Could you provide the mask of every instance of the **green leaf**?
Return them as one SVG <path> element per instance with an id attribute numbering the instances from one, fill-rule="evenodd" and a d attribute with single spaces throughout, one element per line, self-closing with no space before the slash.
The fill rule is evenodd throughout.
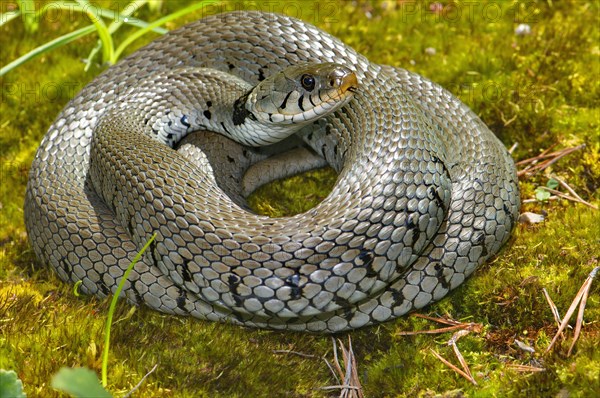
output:
<path id="1" fill-rule="evenodd" d="M 111 394 L 103 388 L 95 372 L 87 368 L 73 368 L 63 367 L 53 377 L 51 383 L 52 387 L 56 389 L 67 393 L 76 398 L 89 398 L 93 397 L 102 398 L 112 398 Z"/>
<path id="2" fill-rule="evenodd" d="M 546 186 L 551 189 L 555 189 L 558 188 L 559 184 L 558 180 L 554 179 L 555 178 L 550 178 L 547 183 Z"/>
<path id="3" fill-rule="evenodd" d="M 23 391 L 23 386 L 21 381 L 13 370 L 8 371 L 0 368 L 0 396 L 3 397 L 26 398 L 26 395 Z"/>
<path id="4" fill-rule="evenodd" d="M 541 187 L 537 187 L 535 191 L 535 196 L 536 200 L 543 202 L 547 201 L 550 197 L 551 196 L 550 192 L 549 192 Z"/>

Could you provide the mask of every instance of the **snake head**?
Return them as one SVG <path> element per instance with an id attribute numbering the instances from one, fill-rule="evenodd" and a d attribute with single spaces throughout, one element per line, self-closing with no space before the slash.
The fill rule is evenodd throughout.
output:
<path id="1" fill-rule="evenodd" d="M 333 112 L 348 102 L 358 88 L 358 80 L 356 74 L 348 68 L 342 65 L 334 63 L 308 63 L 289 67 L 269 77 L 261 82 L 251 91 L 246 103 L 246 109 L 252 113 L 258 120 L 265 123 L 286 124 L 304 124 L 312 122 Z"/>

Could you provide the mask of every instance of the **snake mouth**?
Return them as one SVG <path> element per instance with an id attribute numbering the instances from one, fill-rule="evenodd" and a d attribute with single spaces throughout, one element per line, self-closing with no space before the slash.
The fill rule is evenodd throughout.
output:
<path id="1" fill-rule="evenodd" d="M 347 94 L 345 93 L 349 92 L 353 94 L 357 92 L 358 90 L 358 80 L 356 75 L 354 72 L 350 72 L 346 74 L 346 75 L 342 77 L 340 85 L 340 90 L 342 94 Z"/>

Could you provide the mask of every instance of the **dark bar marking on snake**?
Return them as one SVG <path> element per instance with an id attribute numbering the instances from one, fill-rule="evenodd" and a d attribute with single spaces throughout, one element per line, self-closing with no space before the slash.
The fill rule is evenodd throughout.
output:
<path id="1" fill-rule="evenodd" d="M 66 260 L 64 256 L 59 262 L 62 266 L 63 269 L 67 275 L 67 277 L 70 281 L 72 277 L 72 267 Z"/>
<path id="2" fill-rule="evenodd" d="M 139 280 L 140 279 L 131 282 L 133 283 L 130 284 L 130 288 L 134 295 L 137 304 L 141 304 L 143 303 L 143 299 L 139 291 L 136 286 L 136 284 Z"/>
<path id="3" fill-rule="evenodd" d="M 405 301 L 405 297 L 403 293 L 399 290 L 392 288 L 390 290 L 394 304 L 394 307 L 396 307 L 400 305 Z"/>
<path id="4" fill-rule="evenodd" d="M 238 287 L 241 281 L 241 279 L 238 275 L 232 274 L 231 273 L 228 277 L 228 284 L 233 298 L 237 306 L 240 307 L 243 305 L 243 301 L 238 291 Z"/>
<path id="5" fill-rule="evenodd" d="M 180 288 L 179 290 L 179 294 L 176 300 L 177 307 L 186 311 L 188 311 L 185 306 L 186 304 L 187 296 L 187 292 L 184 290 Z"/>
<path id="6" fill-rule="evenodd" d="M 482 252 L 481 256 L 483 257 L 488 255 L 488 250 L 485 244 L 485 233 L 482 231 L 477 231 L 477 236 L 473 239 L 474 245 L 480 245 L 482 248 Z"/>
<path id="7" fill-rule="evenodd" d="M 262 68 L 259 68 L 258 71 L 258 81 L 263 81 L 265 78 L 264 72 Z"/>
<path id="8" fill-rule="evenodd" d="M 406 226 L 409 231 L 412 231 L 413 235 L 412 243 L 413 243 L 417 242 L 420 236 L 421 231 L 419 231 L 418 226 L 414 220 L 416 218 L 418 223 L 419 215 L 416 213 L 412 213 L 407 219 Z"/>
<path id="9" fill-rule="evenodd" d="M 354 315 L 352 311 L 352 309 L 353 305 L 345 298 L 340 297 L 336 295 L 335 295 L 333 299 L 333 302 L 338 305 L 339 305 L 343 313 L 342 317 L 347 320 L 349 321 Z"/>
<path id="10" fill-rule="evenodd" d="M 445 174 L 447 178 L 450 178 L 450 173 L 445 163 L 441 161 L 441 159 L 435 155 L 432 155 L 432 160 L 436 163 L 441 164 L 442 167 Z"/>
<path id="11" fill-rule="evenodd" d="M 291 287 L 291 298 L 293 299 L 297 299 L 301 297 L 302 289 L 299 285 L 300 276 L 297 273 L 286 278 L 285 281 L 287 286 Z"/>
<path id="12" fill-rule="evenodd" d="M 366 272 L 366 277 L 374 277 L 378 276 L 377 272 L 373 269 L 373 265 L 374 257 L 372 253 L 366 249 L 361 249 L 361 251 L 357 257 L 362 263 L 362 266 L 366 269 L 367 273 Z"/>
<path id="13" fill-rule="evenodd" d="M 156 240 L 152 241 L 149 248 L 150 250 L 151 257 L 154 262 L 155 265 L 158 265 L 160 261 L 159 255 L 156 248 Z"/>
<path id="14" fill-rule="evenodd" d="M 428 191 L 427 189 L 428 198 L 431 200 L 435 200 L 438 206 L 444 210 L 444 213 L 446 213 L 447 209 L 445 204 L 436 188 L 433 186 L 429 186 Z"/>
<path id="15" fill-rule="evenodd" d="M 187 282 L 191 282 L 193 278 L 189 270 L 189 262 L 192 260 L 187 260 L 186 258 L 182 264 L 181 263 L 182 276 L 183 280 Z"/>
<path id="16" fill-rule="evenodd" d="M 435 263 L 434 268 L 436 271 L 436 277 L 444 289 L 450 289 L 450 286 L 449 282 L 443 272 L 444 270 L 443 266 L 439 263 Z M 434 261 L 431 259 L 430 257 L 430 261 Z"/>
<path id="17" fill-rule="evenodd" d="M 221 122 L 221 125 L 225 132 L 226 131 L 229 135 L 230 133 L 223 122 Z"/>
<path id="18" fill-rule="evenodd" d="M 108 296 L 110 292 L 110 289 L 109 289 L 104 281 L 101 275 L 101 277 L 98 283 L 100 289 L 105 296 Z"/>
<path id="19" fill-rule="evenodd" d="M 507 202 L 503 202 L 503 209 L 505 213 L 509 218 L 510 220 L 511 226 L 515 225 L 515 219 L 514 215 L 510 211 L 506 203 Z"/>
<path id="20" fill-rule="evenodd" d="M 294 91 L 289 91 L 279 108 L 281 109 L 285 109 L 287 104 L 287 102 L 289 98 L 293 92 Z"/>
<path id="21" fill-rule="evenodd" d="M 304 112 L 305 110 L 303 106 L 304 94 L 303 94 L 299 97 L 298 101 L 298 105 L 299 109 L 300 109 Z M 309 96 L 310 98 L 310 95 Z"/>
<path id="22" fill-rule="evenodd" d="M 129 224 L 128 222 L 127 227 L 129 234 L 129 238 L 133 237 L 134 231 L 137 224 L 134 219 L 134 217 L 132 217 L 129 220 Z"/>
<path id="23" fill-rule="evenodd" d="M 232 119 L 234 126 L 237 126 L 243 124 L 245 119 L 252 113 L 246 109 L 246 102 L 250 93 L 250 91 L 240 97 L 234 102 L 233 107 L 233 114 Z"/>
<path id="24" fill-rule="evenodd" d="M 205 110 L 203 113 L 204 116 L 209 120 L 211 119 L 212 115 L 210 111 L 209 110 Z"/>

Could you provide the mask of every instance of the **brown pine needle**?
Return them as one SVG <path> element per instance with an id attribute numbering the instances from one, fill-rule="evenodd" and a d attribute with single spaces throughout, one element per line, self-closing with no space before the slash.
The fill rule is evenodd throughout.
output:
<path id="1" fill-rule="evenodd" d="M 557 181 L 558 181 L 560 185 L 564 187 L 571 195 L 582 201 L 584 200 L 576 193 L 574 189 L 567 184 L 564 180 L 555 175 L 550 176 Z"/>
<path id="2" fill-rule="evenodd" d="M 452 325 L 447 327 L 431 330 L 414 331 L 404 332 L 397 332 L 400 335 L 437 334 L 451 331 L 455 331 L 455 332 L 448 342 L 448 346 L 452 346 L 454 352 L 462 368 L 462 370 L 457 367 L 445 359 L 439 354 L 435 350 L 431 349 L 432 353 L 447 366 L 468 380 L 475 385 L 477 384 L 466 361 L 460 351 L 457 345 L 458 340 L 472 331 L 479 333 L 483 330 L 483 325 L 479 323 L 463 323 L 452 319 L 431 317 L 423 314 L 412 314 L 412 316 L 421 318 L 447 325 Z"/>
<path id="3" fill-rule="evenodd" d="M 586 304 L 589 291 L 591 289 L 592 281 L 600 269 L 600 267 L 595 267 L 590 273 L 581 287 L 574 299 L 558 329 L 556 334 L 545 352 L 548 353 L 554 345 L 564 329 L 565 329 L 570 319 L 579 304 L 579 309 L 576 324 L 574 338 L 567 354 L 569 356 L 580 334 L 581 327 L 583 322 L 583 315 Z"/>
<path id="4" fill-rule="evenodd" d="M 473 377 L 469 367 L 466 361 L 460 352 L 456 343 L 460 337 L 465 336 L 471 332 L 467 330 L 461 330 L 456 332 L 448 342 L 448 345 L 451 345 L 464 371 L 469 377 L 471 381 L 474 385 L 478 385 L 477 384 Z"/>
<path id="5" fill-rule="evenodd" d="M 440 361 L 460 375 L 471 382 L 475 385 L 477 385 L 476 381 L 471 376 L 448 361 L 439 354 L 434 350 L 430 349 L 431 351 Z"/>
<path id="6" fill-rule="evenodd" d="M 431 317 L 426 315 L 414 313 L 412 316 L 421 318 L 452 326 L 448 327 L 429 330 L 413 331 L 404 331 L 398 332 L 398 335 L 405 336 L 424 334 L 437 334 L 444 333 L 452 331 L 461 330 L 465 330 L 474 331 L 478 333 L 482 331 L 483 325 L 478 323 L 463 323 L 452 319 Z"/>
<path id="7" fill-rule="evenodd" d="M 595 267 L 592 271 L 588 276 L 582 287 L 585 286 L 581 300 L 578 313 L 574 334 L 572 343 L 567 353 L 567 356 L 570 356 L 577 340 L 578 340 L 583 322 L 584 311 L 586 306 L 587 302 L 588 295 L 591 288 L 593 278 L 595 277 L 597 273 L 600 269 L 600 267 Z"/>
<path id="8" fill-rule="evenodd" d="M 598 207 L 580 198 L 576 197 L 570 196 L 554 189 L 548 187 L 542 186 L 539 187 L 561 198 L 571 201 L 583 204 L 593 209 L 598 210 Z"/>
<path id="9" fill-rule="evenodd" d="M 344 347 L 343 343 L 339 340 L 340 347 L 344 364 L 344 369 L 343 371 L 338 358 L 338 352 L 336 340 L 332 338 L 334 351 L 334 359 L 333 366 L 324 358 L 323 358 L 339 384 L 338 385 L 322 387 L 321 389 L 325 390 L 340 389 L 340 398 L 364 398 L 364 396 L 358 375 L 356 358 L 355 357 L 353 351 L 350 337 L 348 337 L 348 348 Z"/>
<path id="10" fill-rule="evenodd" d="M 305 354 L 300 352 L 289 350 L 273 350 L 272 352 L 276 354 L 290 354 L 295 355 L 306 358 L 317 358 L 317 356 L 309 354 Z"/>
<path id="11" fill-rule="evenodd" d="M 410 315 L 414 317 L 415 317 L 434 321 L 440 323 L 450 325 L 461 325 L 462 323 L 453 319 L 446 318 L 432 317 L 424 314 L 414 313 Z"/>
<path id="12" fill-rule="evenodd" d="M 536 156 L 517 162 L 515 166 L 521 166 L 528 165 L 517 172 L 517 177 L 532 175 L 543 170 L 553 164 L 561 158 L 573 152 L 585 147 L 585 143 L 576 147 L 567 148 L 550 153 L 547 153 L 550 148 Z"/>
<path id="13" fill-rule="evenodd" d="M 554 317 L 558 327 L 561 323 L 562 322 L 558 309 L 545 288 L 542 289 L 542 290 L 545 297 L 551 309 L 551 311 Z"/>
<path id="14" fill-rule="evenodd" d="M 542 372 L 547 370 L 544 368 L 537 367 L 528 365 L 514 364 L 507 364 L 508 368 L 518 372 Z"/>

